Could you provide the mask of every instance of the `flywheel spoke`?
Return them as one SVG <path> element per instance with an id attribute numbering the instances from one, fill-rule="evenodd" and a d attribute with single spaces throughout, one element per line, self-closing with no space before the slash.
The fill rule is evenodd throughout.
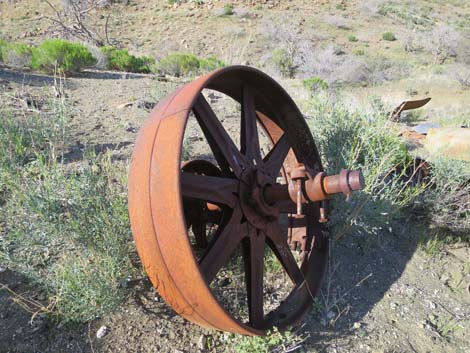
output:
<path id="1" fill-rule="evenodd" d="M 227 132 L 202 94 L 200 94 L 197 99 L 193 109 L 197 119 L 205 136 L 218 163 L 222 170 L 226 169 L 228 164 L 238 178 L 241 174 L 243 165 L 245 164 L 244 158 Z"/>
<path id="2" fill-rule="evenodd" d="M 249 239 L 246 239 L 243 243 L 243 251 L 245 267 L 245 275 L 248 300 L 249 318 L 250 326 L 260 328 L 264 320 L 263 301 L 263 283 L 265 239 L 265 234 L 253 228 L 249 230 L 252 233 Z"/>
<path id="3" fill-rule="evenodd" d="M 241 149 L 243 154 L 250 160 L 254 160 L 258 165 L 261 161 L 261 157 L 259 143 L 259 138 L 257 126 L 257 117 L 255 109 L 255 102 L 253 93 L 249 86 L 245 85 L 243 89 L 242 111 L 241 118 Z"/>
<path id="4" fill-rule="evenodd" d="M 232 208 L 236 205 L 237 200 L 234 194 L 237 190 L 238 186 L 238 181 L 234 179 L 225 178 L 194 174 L 193 173 L 181 172 L 181 187 L 183 196 L 207 201 L 219 204 L 224 204 Z"/>
<path id="5" fill-rule="evenodd" d="M 274 253 L 282 265 L 294 284 L 297 285 L 301 284 L 304 280 L 304 276 L 299 268 L 295 259 L 287 243 L 287 238 L 282 234 L 282 230 L 277 222 L 272 222 L 269 226 L 267 230 L 267 237 L 272 241 L 267 243 L 271 246 Z"/>
<path id="6" fill-rule="evenodd" d="M 224 226 L 219 228 L 210 243 L 208 248 L 200 261 L 200 270 L 208 284 L 210 284 L 224 264 L 228 262 L 231 256 L 241 241 L 246 235 L 243 231 L 243 228 L 240 222 L 241 218 L 241 211 L 237 208 L 236 208 L 227 224 Z"/>
<path id="7" fill-rule="evenodd" d="M 281 137 L 266 156 L 264 159 L 265 168 L 271 175 L 276 176 L 280 171 L 290 149 L 290 145 L 286 133 L 284 133 Z"/>

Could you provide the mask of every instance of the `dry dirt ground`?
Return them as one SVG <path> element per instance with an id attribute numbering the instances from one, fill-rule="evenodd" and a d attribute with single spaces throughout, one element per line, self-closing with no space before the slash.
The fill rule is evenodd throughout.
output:
<path id="1" fill-rule="evenodd" d="M 468 247 L 457 245 L 434 256 L 429 256 L 418 245 L 419 236 L 426 230 L 425 216 L 417 212 L 409 215 L 409 223 L 380 231 L 378 237 L 341 239 L 332 248 L 330 268 L 320 297 L 301 327 L 295 330 L 306 339 L 298 350 L 308 352 L 467 352 L 470 348 L 468 333 L 470 326 L 470 268 Z M 193 352 L 197 351 L 234 352 L 234 338 L 230 335 L 206 330 L 185 321 L 174 313 L 159 297 L 145 279 L 134 279 L 129 286 L 129 295 L 125 304 L 115 313 L 82 326 L 54 325 L 40 318 L 31 319 L 31 315 L 18 305 L 13 294 L 5 290 L 0 291 L 0 352 Z M 65 82 L 65 92 L 73 109 L 73 115 L 70 124 L 69 158 L 79 158 L 84 144 L 99 151 L 110 149 L 118 160 L 128 161 L 136 135 L 148 113 L 145 103 L 153 102 L 180 83 L 159 81 L 150 75 L 87 72 L 76 78 L 68 78 Z M 46 94 L 54 83 L 53 77 L 33 73 L 17 72 L 2 68 L 0 74 L 1 91 L 6 94 L 21 91 L 37 95 Z M 41 301 L 41 294 L 28 284 L 27 279 L 7 269 L 0 273 L 0 281 L 19 294 Z M 229 114 L 223 122 L 231 133 L 238 132 L 239 121 Z M 104 324 L 111 330 L 104 338 L 98 340 L 94 334 Z M 235 108 L 221 104 L 220 111 L 229 112 Z M 200 348 L 200 340 L 205 341 L 205 349 Z M 190 129 L 189 137 L 197 132 Z"/>
<path id="2" fill-rule="evenodd" d="M 388 0 L 340 1 L 302 0 L 243 0 L 229 1 L 223 0 L 201 1 L 175 1 L 179 6 L 164 0 L 130 0 L 127 6 L 118 1 L 112 7 L 99 10 L 90 18 L 90 27 L 102 35 L 106 18 L 109 13 L 108 37 L 111 43 L 127 48 L 132 54 L 147 55 L 160 59 L 173 52 L 193 53 L 201 57 L 214 56 L 221 59 L 227 64 L 246 64 L 261 68 L 271 74 L 279 75 L 269 60 L 274 49 L 294 46 L 297 53 L 295 61 L 302 60 L 297 78 L 319 76 L 334 84 L 347 78 L 350 85 L 346 93 L 351 93 L 353 105 L 363 106 L 373 95 L 378 95 L 395 106 L 405 99 L 433 97 L 426 110 L 427 116 L 445 123 L 455 117 L 467 117 L 470 106 L 469 91 L 456 80 L 456 76 L 470 74 L 470 4 L 467 0 L 399 1 Z M 28 0 L 0 0 L 0 39 L 37 44 L 45 38 L 55 37 L 64 34 L 47 18 L 54 17 L 54 12 L 46 3 Z M 431 54 L 437 47 L 431 44 L 436 35 L 433 30 L 438 27 L 452 27 L 458 30 L 458 38 L 448 38 L 455 48 L 455 58 L 450 58 L 442 64 Z M 226 4 L 233 4 L 234 15 L 221 16 Z M 398 40 L 388 41 L 382 39 L 382 33 L 392 31 Z M 60 0 L 50 1 L 60 9 Z M 330 54 L 328 47 L 337 54 Z"/>

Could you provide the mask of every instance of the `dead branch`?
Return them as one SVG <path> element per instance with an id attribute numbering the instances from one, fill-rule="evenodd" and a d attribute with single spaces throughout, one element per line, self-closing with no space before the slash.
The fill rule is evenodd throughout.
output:
<path id="1" fill-rule="evenodd" d="M 87 0 L 85 4 L 79 1 L 71 1 L 70 4 L 66 10 L 61 11 L 48 0 L 44 0 L 47 5 L 51 8 L 55 15 L 54 17 L 44 16 L 42 17 L 59 26 L 66 35 L 72 37 L 91 43 L 97 46 L 102 46 L 106 43 L 110 44 L 108 33 L 109 18 L 110 14 L 106 17 L 105 29 L 104 29 L 106 40 L 96 31 L 92 30 L 89 24 L 86 23 L 90 16 L 91 12 L 100 7 L 100 0 Z"/>

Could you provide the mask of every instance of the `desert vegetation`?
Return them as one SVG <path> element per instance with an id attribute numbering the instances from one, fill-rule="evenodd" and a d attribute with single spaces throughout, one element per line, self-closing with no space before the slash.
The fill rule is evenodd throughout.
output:
<path id="1" fill-rule="evenodd" d="M 98 48 L 89 48 L 82 44 L 58 39 L 44 40 L 38 47 L 20 43 L 8 43 L 2 40 L 0 44 L 0 58 L 3 63 L 9 66 L 19 68 L 27 68 L 48 73 L 75 74 L 86 68 L 98 67 L 111 70 L 140 73 L 161 73 L 178 77 L 182 75 L 192 75 L 211 71 L 225 65 L 222 61 L 213 56 L 202 59 L 191 54 L 177 53 L 172 53 L 156 62 L 155 58 L 144 56 L 133 56 L 125 49 L 120 49 L 110 46 L 105 46 Z"/>
<path id="2" fill-rule="evenodd" d="M 112 163 L 108 155 L 97 155 L 86 151 L 82 160 L 74 166 L 69 164 L 63 150 L 66 137 L 66 126 L 69 116 L 68 108 L 63 100 L 51 99 L 48 104 L 48 114 L 22 112 L 14 108 L 11 101 L 3 102 L 1 109 L 2 117 L 0 129 L 2 152 L 0 159 L 2 170 L 0 177 L 2 227 L 3 231 L 0 262 L 21 272 L 40 286 L 48 300 L 47 305 L 32 308 L 40 313 L 44 312 L 62 320 L 84 322 L 116 308 L 123 300 L 126 278 L 138 270 L 131 265 L 130 234 L 124 185 L 126 176 L 124 167 Z"/>

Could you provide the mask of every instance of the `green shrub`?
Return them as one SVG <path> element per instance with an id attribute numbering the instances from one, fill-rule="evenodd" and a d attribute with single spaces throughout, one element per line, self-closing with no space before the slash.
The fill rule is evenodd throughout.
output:
<path id="1" fill-rule="evenodd" d="M 9 267 L 27 276 L 45 290 L 55 307 L 55 312 L 67 320 L 81 322 L 90 320 L 116 307 L 121 301 L 125 294 L 122 284 L 130 273 L 129 248 L 130 230 L 128 221 L 125 192 L 113 181 L 120 173 L 111 163 L 110 157 L 92 157 L 78 169 L 67 173 L 59 162 L 36 159 L 30 162 L 8 181 L 10 199 L 0 211 L 6 220 L 5 233 L 0 250 L 0 260 Z"/>
<path id="2" fill-rule="evenodd" d="M 0 110 L 3 117 L 0 121 L 0 199 L 0 263 L 27 277 L 47 294 L 52 312 L 66 321 L 88 321 L 116 308 L 122 301 L 126 293 L 124 286 L 127 277 L 135 272 L 130 262 L 130 234 L 125 187 L 125 168 L 112 163 L 110 155 L 97 156 L 88 153 L 81 165 L 65 167 L 57 158 L 57 147 L 62 144 L 67 111 L 62 104 L 57 104 L 52 114 L 46 116 L 35 113 L 14 114 L 10 111 Z"/>
<path id="3" fill-rule="evenodd" d="M 353 35 L 349 35 L 348 38 L 349 41 L 352 42 L 356 42 L 358 41 L 357 37 Z"/>
<path id="4" fill-rule="evenodd" d="M 197 73 L 199 69 L 200 61 L 195 55 L 182 53 L 174 53 L 168 55 L 159 62 L 158 66 L 161 71 L 167 74 L 179 77 L 180 76 L 184 76 L 189 74 L 193 74 Z"/>
<path id="5" fill-rule="evenodd" d="M 209 72 L 221 67 L 225 66 L 224 62 L 216 58 L 216 57 L 211 56 L 204 59 L 200 59 L 199 62 L 199 69 L 204 72 Z"/>
<path id="6" fill-rule="evenodd" d="M 6 41 L 5 41 L 1 39 L 0 40 L 0 61 L 3 61 L 2 56 L 3 58 L 3 49 L 6 45 L 7 44 Z"/>
<path id="7" fill-rule="evenodd" d="M 440 228 L 446 228 L 458 235 L 462 236 L 461 241 L 470 242 L 470 162 L 452 160 L 440 157 L 430 161 L 430 167 L 432 182 L 432 186 L 429 191 L 425 200 L 431 210 L 429 213 L 433 222 Z"/>
<path id="8" fill-rule="evenodd" d="M 256 353 L 283 352 L 287 351 L 288 347 L 295 347 L 306 339 L 300 335 L 293 333 L 290 331 L 286 330 L 281 333 L 275 326 L 271 331 L 268 331 L 266 336 L 251 337 L 247 336 L 236 336 L 231 340 L 234 345 L 234 351 L 237 353 Z"/>
<path id="9" fill-rule="evenodd" d="M 233 10 L 234 8 L 232 4 L 225 4 L 223 10 L 223 15 L 225 16 L 229 16 L 234 14 Z"/>
<path id="10" fill-rule="evenodd" d="M 112 47 L 101 47 L 100 50 L 107 56 L 108 66 L 109 69 L 114 70 L 132 72 L 143 73 L 147 73 L 151 71 L 151 67 L 155 64 L 155 60 L 152 58 L 144 56 L 138 57 L 129 54 L 127 50 L 123 49 L 119 49 Z"/>
<path id="11" fill-rule="evenodd" d="M 360 56 L 365 55 L 365 51 L 362 49 L 357 49 L 353 51 L 353 54 L 357 56 Z"/>
<path id="12" fill-rule="evenodd" d="M 25 44 L 17 43 L 8 43 L 4 42 L 0 44 L 0 59 L 7 65 L 20 68 L 23 67 L 29 67 L 31 64 L 33 48 Z"/>
<path id="13" fill-rule="evenodd" d="M 289 54 L 287 50 L 283 49 L 275 49 L 272 54 L 270 60 L 278 71 L 285 77 L 291 78 L 295 75 L 297 67 L 294 63 L 293 57 Z"/>
<path id="14" fill-rule="evenodd" d="M 64 40 L 56 39 L 50 39 L 42 42 L 33 52 L 31 65 L 33 69 L 52 73 L 56 70 L 65 73 L 75 73 L 86 67 L 90 67 L 96 64 L 96 60 L 87 48 L 83 44 L 69 42 Z"/>
<path id="15" fill-rule="evenodd" d="M 328 88 L 328 84 L 322 79 L 318 77 L 311 77 L 313 78 L 306 79 L 302 81 L 303 86 L 312 93 L 317 91 L 326 89 Z"/>
<path id="16" fill-rule="evenodd" d="M 387 41 L 395 41 L 396 39 L 396 37 L 393 32 L 384 32 L 382 35 L 382 39 L 386 40 Z"/>
<path id="17" fill-rule="evenodd" d="M 354 195 L 350 203 L 346 203 L 342 200 L 334 199 L 333 203 L 330 226 L 335 228 L 333 232 L 337 238 L 350 233 L 369 235 L 377 235 L 385 225 L 395 218 L 405 217 L 407 210 L 411 207 L 418 196 L 424 192 L 426 185 L 413 182 L 414 159 L 396 133 L 395 125 L 388 120 L 387 111 L 375 100 L 373 113 L 350 110 L 340 97 L 331 97 L 324 94 L 319 94 L 312 97 L 309 115 L 313 118 L 308 120 L 317 145 L 324 160 L 324 165 L 328 174 L 336 174 L 343 168 L 362 171 L 366 186 L 363 191 Z"/>

